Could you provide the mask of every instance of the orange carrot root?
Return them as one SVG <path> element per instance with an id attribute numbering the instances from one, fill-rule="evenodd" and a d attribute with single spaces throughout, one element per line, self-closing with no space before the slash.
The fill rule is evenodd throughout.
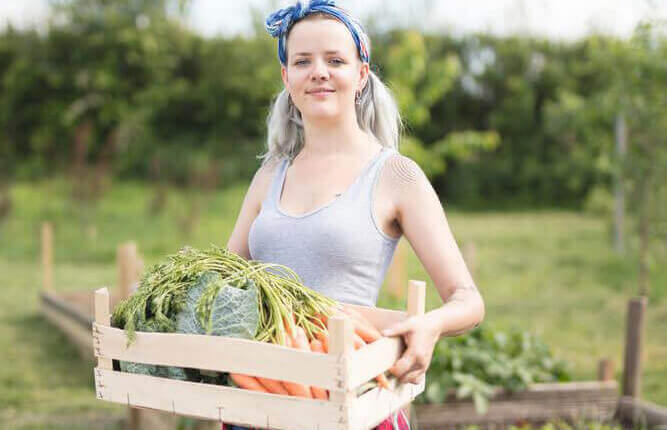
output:
<path id="1" fill-rule="evenodd" d="M 282 383 L 283 382 L 273 379 L 256 377 L 259 382 L 268 392 L 276 394 L 289 395 L 289 393 Z"/>
<path id="2" fill-rule="evenodd" d="M 257 378 L 247 375 L 240 374 L 230 373 L 230 377 L 239 387 L 250 390 L 268 393 L 269 391 L 261 385 Z"/>

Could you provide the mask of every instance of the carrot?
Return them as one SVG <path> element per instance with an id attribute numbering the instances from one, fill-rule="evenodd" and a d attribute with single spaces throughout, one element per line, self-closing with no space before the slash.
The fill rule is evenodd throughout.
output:
<path id="1" fill-rule="evenodd" d="M 353 336 L 354 338 L 354 346 L 355 350 L 357 350 L 366 345 L 366 342 L 355 332 Z"/>
<path id="2" fill-rule="evenodd" d="M 289 395 L 289 393 L 281 381 L 267 378 L 257 377 L 257 379 L 259 382 L 268 392 L 276 394 Z"/>
<path id="3" fill-rule="evenodd" d="M 370 323 L 362 314 L 355 310 L 351 308 L 343 308 L 343 312 L 351 316 L 355 327 L 355 333 L 361 337 L 366 343 L 371 343 L 378 339 L 382 337 L 382 335 L 379 330 Z"/>
<path id="4" fill-rule="evenodd" d="M 287 318 L 288 317 L 283 317 L 283 321 L 286 333 L 289 337 L 294 338 L 295 338 L 295 335 L 293 329 L 295 325 L 294 320 L 290 323 Z"/>
<path id="5" fill-rule="evenodd" d="M 355 333 L 363 339 L 367 343 L 371 343 L 381 338 L 382 336 L 380 332 L 374 327 L 369 323 L 365 323 L 361 321 L 355 321 Z"/>
<path id="6" fill-rule="evenodd" d="M 329 399 L 328 391 L 322 388 L 318 387 L 311 386 L 311 391 L 313 398 L 327 400 Z M 324 353 L 323 349 L 322 344 L 319 340 L 313 339 L 310 343 L 311 351 L 320 353 Z"/>
<path id="7" fill-rule="evenodd" d="M 281 381 L 287 391 L 291 395 L 308 398 L 312 398 L 310 387 L 303 384 L 285 381 Z M 306 350 L 310 351 L 310 347 L 309 347 L 305 333 L 301 327 L 296 326 L 297 333 L 297 337 L 294 338 L 288 334 L 288 346 L 295 348 L 300 349 L 299 345 L 302 345 L 303 340 L 300 340 L 299 329 L 303 334 L 303 339 L 305 339 Z"/>
<path id="8" fill-rule="evenodd" d="M 296 330 L 297 334 L 294 338 L 296 342 L 296 347 L 301 350 L 310 351 L 310 346 L 305 331 L 302 327 L 298 326 L 296 326 Z"/>
<path id="9" fill-rule="evenodd" d="M 316 334 L 317 340 L 319 340 L 322 344 L 323 351 L 328 354 L 329 348 L 329 342 L 328 333 L 325 331 L 322 332 L 317 332 Z"/>
<path id="10" fill-rule="evenodd" d="M 324 351 L 322 343 L 317 339 L 312 339 L 310 343 L 311 351 L 315 352 L 324 353 Z"/>
<path id="11" fill-rule="evenodd" d="M 325 329 L 327 328 L 328 318 L 326 315 L 320 313 L 316 313 L 313 318 L 315 321 L 313 322 L 319 326 L 321 322 L 321 327 Z"/>
<path id="12" fill-rule="evenodd" d="M 376 380 L 379 386 L 385 389 L 390 390 L 391 390 L 388 380 L 385 374 L 383 373 L 376 377 Z"/>
<path id="13" fill-rule="evenodd" d="M 248 375 L 232 373 L 229 373 L 229 375 L 236 385 L 242 388 L 257 391 L 268 393 L 269 391 L 260 384 L 257 378 Z"/>

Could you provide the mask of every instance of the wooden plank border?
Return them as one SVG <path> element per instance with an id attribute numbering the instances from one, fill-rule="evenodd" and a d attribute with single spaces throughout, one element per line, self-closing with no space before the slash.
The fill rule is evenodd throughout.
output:
<path id="1" fill-rule="evenodd" d="M 610 419 L 614 414 L 618 400 L 618 385 L 616 381 L 586 381 L 582 382 L 533 384 L 526 390 L 512 394 L 500 389 L 490 401 L 487 414 L 478 415 L 471 400 L 456 400 L 453 390 L 443 404 L 420 404 L 415 406 L 420 429 L 438 429 L 447 426 L 500 423 L 513 423 L 520 420 L 539 422 L 557 418 L 581 418 Z"/>
<path id="2" fill-rule="evenodd" d="M 94 370 L 98 388 L 98 399 L 139 407 L 170 411 L 174 414 L 214 420 L 246 426 L 266 428 L 293 428 L 297 430 L 343 430 L 345 425 L 339 405 L 333 402 L 258 392 L 230 387 L 175 380 L 102 369 L 98 367 Z M 178 398 L 173 397 L 173 393 L 178 393 Z"/>
<path id="3" fill-rule="evenodd" d="M 172 333 L 158 333 L 136 332 L 136 338 L 128 348 L 126 335 L 123 330 L 93 323 L 94 331 L 99 346 L 95 356 L 106 358 L 141 363 L 170 366 L 197 368 L 215 371 L 239 373 L 318 386 L 328 389 L 339 388 L 340 365 L 336 356 L 302 351 L 292 348 L 249 340 L 215 336 Z M 271 360 L 258 360 L 256 358 L 270 356 Z"/>
<path id="4" fill-rule="evenodd" d="M 351 430 L 363 430 L 373 428 L 383 421 L 393 413 L 409 403 L 423 391 L 425 387 L 425 379 L 418 384 L 412 384 L 408 383 L 395 386 L 394 391 L 389 391 L 385 389 L 375 388 L 355 399 L 351 406 Z M 386 408 L 378 407 L 385 404 Z"/>

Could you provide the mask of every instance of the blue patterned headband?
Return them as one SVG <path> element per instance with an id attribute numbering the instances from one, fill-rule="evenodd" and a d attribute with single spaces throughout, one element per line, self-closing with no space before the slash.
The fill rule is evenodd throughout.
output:
<path id="1" fill-rule="evenodd" d="M 343 9 L 336 6 L 334 0 L 311 0 L 308 5 L 304 7 L 299 0 L 294 6 L 281 9 L 271 14 L 266 20 L 266 30 L 273 37 L 279 39 L 278 48 L 278 58 L 283 65 L 286 65 L 287 60 L 286 55 L 286 40 L 287 34 L 292 25 L 308 15 L 319 12 L 328 14 L 333 16 L 346 25 L 350 32 L 357 47 L 360 59 L 365 63 L 370 62 L 370 54 L 367 47 L 368 41 L 363 28 L 360 23 L 353 18 Z"/>

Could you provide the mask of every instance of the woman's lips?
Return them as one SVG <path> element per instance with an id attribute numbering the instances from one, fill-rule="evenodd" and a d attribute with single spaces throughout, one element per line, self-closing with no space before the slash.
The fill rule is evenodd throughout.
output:
<path id="1" fill-rule="evenodd" d="M 334 92 L 335 91 L 318 91 L 314 92 L 310 92 L 307 94 L 320 96 L 324 95 L 327 95 Z"/>

